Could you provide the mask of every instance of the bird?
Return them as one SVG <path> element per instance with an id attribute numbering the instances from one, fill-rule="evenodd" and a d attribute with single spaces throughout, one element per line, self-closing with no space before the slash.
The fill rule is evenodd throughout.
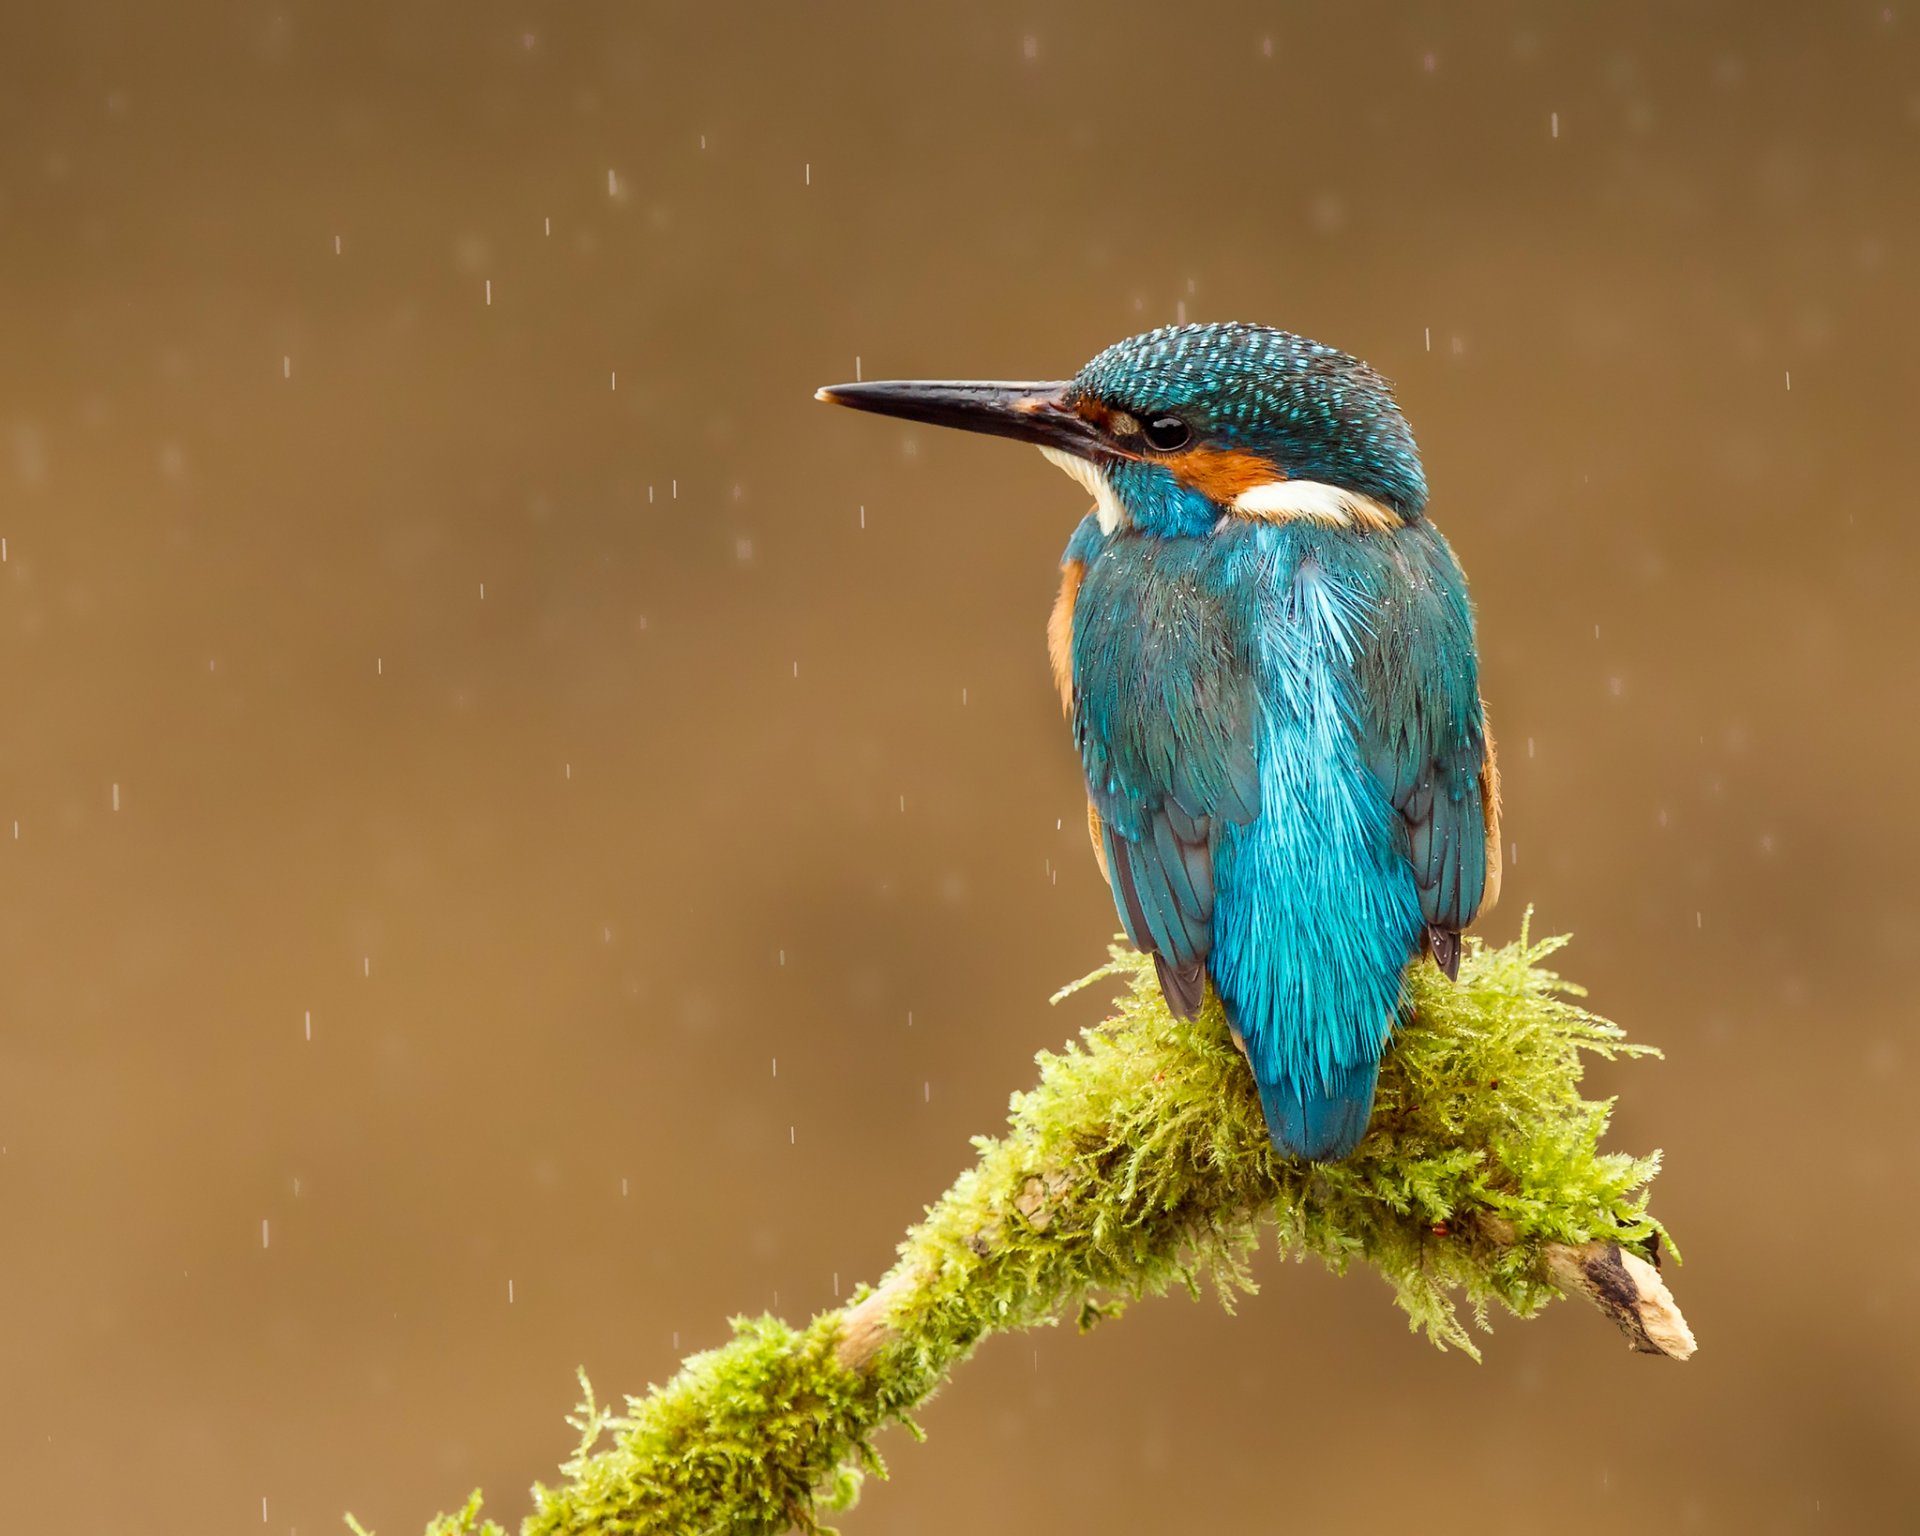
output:
<path id="1" fill-rule="evenodd" d="M 1093 498 L 1067 544 L 1047 632 L 1051 668 L 1084 775 L 1092 847 L 1129 940 L 1151 957 L 1169 1011 L 1191 1021 L 1213 991 L 1251 1069 L 1273 1148 L 1284 1158 L 1327 1163 L 1349 1158 L 1368 1131 L 1382 1055 L 1408 1008 L 1408 970 L 1428 961 L 1457 982 L 1464 930 L 1496 899 L 1501 876 L 1498 763 L 1479 684 L 1475 621 L 1461 565 L 1428 514 L 1428 486 L 1415 438 L 1387 380 L 1353 355 L 1282 329 L 1243 322 L 1157 327 L 1105 348 L 1068 380 L 1048 382 L 869 380 L 817 390 L 825 403 L 1030 443 Z"/>

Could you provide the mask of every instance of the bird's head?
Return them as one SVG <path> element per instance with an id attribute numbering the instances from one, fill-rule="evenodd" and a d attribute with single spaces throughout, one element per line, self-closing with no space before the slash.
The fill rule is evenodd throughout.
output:
<path id="1" fill-rule="evenodd" d="M 821 401 L 1033 443 L 1093 494 L 1102 526 L 1110 532 L 1125 525 L 1166 537 L 1203 536 L 1226 518 L 1307 521 L 1384 530 L 1420 518 L 1427 489 L 1415 441 L 1386 381 L 1365 364 L 1340 351 L 1278 329 L 1246 324 L 1197 324 L 1153 330 L 1108 347 L 1065 382 L 1019 383 L 892 381 L 838 385 L 819 391 Z"/>

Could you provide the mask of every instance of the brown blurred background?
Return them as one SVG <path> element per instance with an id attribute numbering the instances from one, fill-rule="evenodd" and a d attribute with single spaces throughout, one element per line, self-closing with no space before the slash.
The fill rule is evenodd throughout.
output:
<path id="1" fill-rule="evenodd" d="M 1049 6 L 123 4 L 7 8 L 0 93 L 0 1526 L 86 1532 L 326 1531 L 348 1507 L 393 1536 L 482 1483 L 504 1517 L 567 1451 L 576 1361 L 606 1396 L 644 1387 L 748 1310 L 802 1317 L 888 1265 L 892 1244 L 1031 1076 L 1030 1056 L 1099 1013 L 1044 1000 L 1098 961 L 1115 919 L 1085 847 L 1075 764 L 1048 685 L 1041 626 L 1079 494 L 1027 451 L 825 411 L 809 391 L 852 374 L 1061 376 L 1107 341 L 1177 316 L 1278 322 L 1362 353 L 1395 378 L 1427 454 L 1436 514 L 1473 577 L 1516 856 L 1488 934 L 1574 929 L 1568 969 L 1668 1062 L 1600 1072 L 1622 1147 L 1667 1149 L 1657 1203 L 1687 1252 L 1678 1287 L 1704 1348 L 1685 1368 L 1635 1358 L 1584 1308 L 1499 1325 L 1480 1367 L 1411 1339 L 1377 1280 L 1262 1263 L 1263 1293 L 1237 1316 L 1168 1299 L 1103 1330 L 993 1340 L 892 1453 L 849 1531 L 1672 1529 L 1884 1532 L 1920 1518 L 1913 1013 L 1920 202 L 1920 10 L 1895 6 Z"/>

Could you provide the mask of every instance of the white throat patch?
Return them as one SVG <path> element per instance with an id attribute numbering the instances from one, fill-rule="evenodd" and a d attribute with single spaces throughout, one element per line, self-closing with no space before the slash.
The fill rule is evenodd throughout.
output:
<path id="1" fill-rule="evenodd" d="M 1279 480 L 1250 488 L 1236 497 L 1229 508 L 1233 514 L 1250 519 L 1275 522 L 1298 519 L 1334 527 L 1389 531 L 1399 525 L 1400 520 L 1390 509 L 1364 494 L 1319 482 L 1304 480 Z"/>
<path id="2" fill-rule="evenodd" d="M 1044 457 L 1083 487 L 1095 500 L 1095 509 L 1099 527 L 1104 534 L 1110 535 L 1131 521 L 1100 467 L 1090 461 L 1050 446 L 1042 446 L 1039 450 Z"/>

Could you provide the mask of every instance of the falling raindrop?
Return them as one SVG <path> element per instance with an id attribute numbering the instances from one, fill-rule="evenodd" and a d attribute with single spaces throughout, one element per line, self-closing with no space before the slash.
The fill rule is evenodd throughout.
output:
<path id="1" fill-rule="evenodd" d="M 291 363 L 290 355 L 283 355 L 283 379 L 290 379 Z"/>
<path id="2" fill-rule="evenodd" d="M 514 1281 L 510 1278 L 508 1284 L 508 1298 L 510 1306 L 514 1301 Z"/>
<path id="3" fill-rule="evenodd" d="M 1551 136 L 1556 140 L 1559 136 L 1559 116 L 1557 111 L 1552 113 L 1550 117 L 1551 127 Z"/>
<path id="4" fill-rule="evenodd" d="M 491 303 L 491 278 L 485 280 L 485 304 L 490 307 Z"/>
<path id="5" fill-rule="evenodd" d="M 311 1010 L 306 1010 L 304 1016 L 304 1039 L 310 1042 L 312 1037 L 311 1014 Z"/>
<path id="6" fill-rule="evenodd" d="M 111 800 L 112 810 L 117 813 L 120 809 L 120 787 L 117 782 L 111 785 Z"/>
<path id="7" fill-rule="evenodd" d="M 270 1245 L 269 1221 L 265 1217 L 261 1221 L 261 1242 L 263 1250 L 267 1249 Z"/>

